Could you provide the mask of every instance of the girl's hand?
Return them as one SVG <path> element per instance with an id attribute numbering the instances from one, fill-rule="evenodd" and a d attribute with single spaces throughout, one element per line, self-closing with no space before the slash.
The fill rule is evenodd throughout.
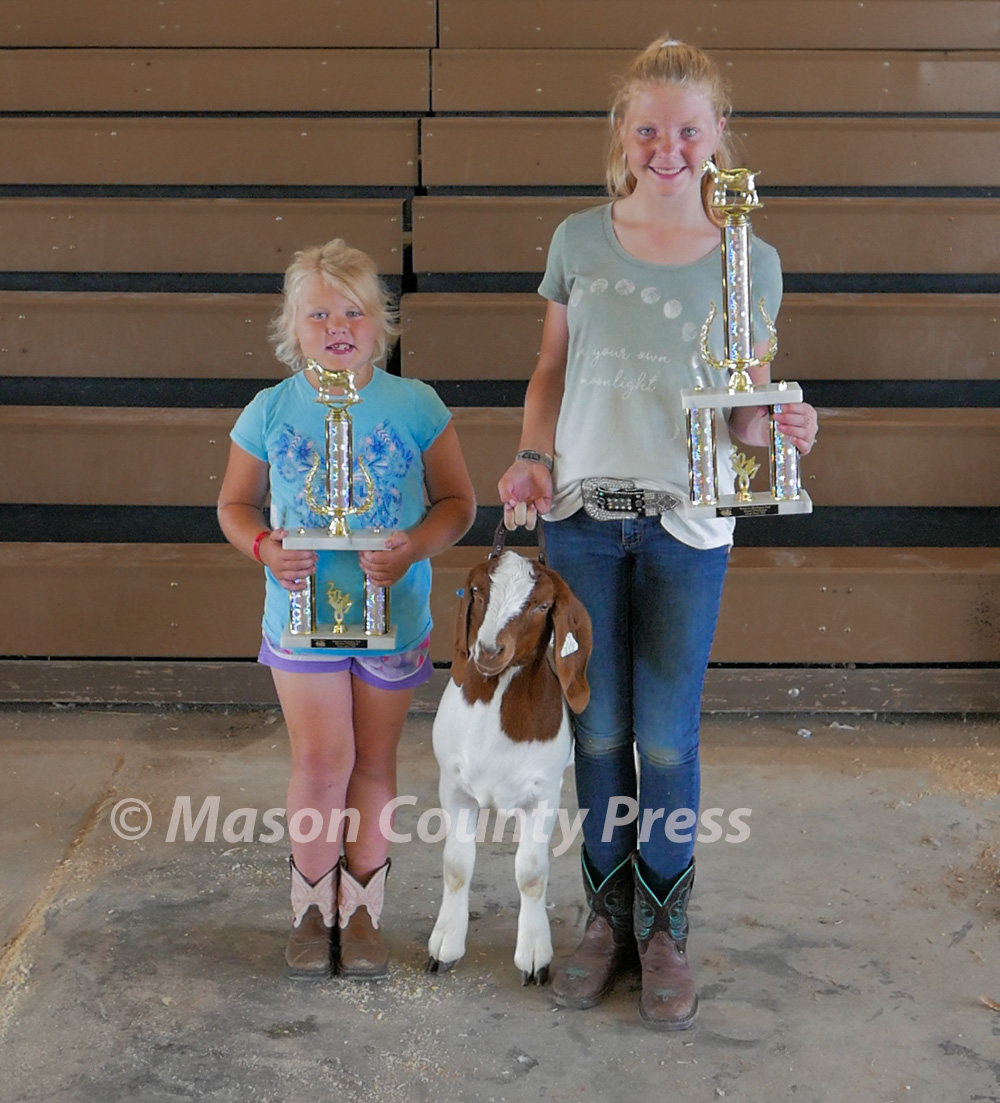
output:
<path id="1" fill-rule="evenodd" d="M 544 464 L 528 460 L 516 460 L 507 470 L 498 482 L 499 496 L 504 508 L 504 525 L 510 531 L 522 525 L 530 531 L 534 529 L 538 515 L 547 512 L 551 506 L 553 489 L 551 473 Z"/>
<path id="2" fill-rule="evenodd" d="M 818 415 L 814 407 L 805 402 L 797 403 L 783 404 L 781 410 L 774 412 L 773 419 L 777 429 L 791 441 L 802 455 L 806 455 L 811 451 L 818 432 Z"/>
<path id="3" fill-rule="evenodd" d="M 282 547 L 282 541 L 288 534 L 286 529 L 273 529 L 259 544 L 258 553 L 260 560 L 268 567 L 275 578 L 284 589 L 291 591 L 300 591 L 306 587 L 306 578 L 315 572 L 317 560 L 315 551 L 304 549 L 286 549 Z"/>
<path id="4" fill-rule="evenodd" d="M 362 551 L 359 555 L 359 561 L 362 569 L 369 580 L 378 586 L 391 586 L 401 579 L 415 560 L 413 547 L 408 533 L 400 530 L 391 534 L 386 540 L 382 549 Z"/>

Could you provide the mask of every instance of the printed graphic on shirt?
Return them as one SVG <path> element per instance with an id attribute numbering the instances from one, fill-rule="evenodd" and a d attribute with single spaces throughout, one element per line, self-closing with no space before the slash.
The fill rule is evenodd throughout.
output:
<path id="1" fill-rule="evenodd" d="M 400 485 L 417 456 L 387 421 L 381 421 L 370 433 L 354 441 L 354 497 L 363 502 L 366 491 L 365 482 L 358 464 L 359 459 L 365 461 L 374 483 L 374 500 L 367 512 L 357 515 L 359 526 L 392 529 L 400 526 L 403 506 Z M 305 480 L 318 454 L 322 457 L 324 446 L 317 444 L 287 422 L 278 436 L 275 455 L 270 457 L 274 474 L 284 485 L 283 492 L 273 496 L 291 502 L 293 514 L 284 523 L 316 527 L 325 526 L 330 520 L 312 510 L 306 499 Z M 313 497 L 325 500 L 326 464 L 324 456 L 313 480 Z"/>
<path id="2" fill-rule="evenodd" d="M 653 368 L 659 365 L 665 367 L 673 362 L 673 357 L 660 349 L 616 347 L 579 347 L 574 355 L 584 368 L 577 380 L 579 386 L 605 388 L 623 401 L 655 391 L 661 379 Z M 646 286 L 640 290 L 638 298 L 645 307 L 656 307 L 664 325 L 672 323 L 673 341 L 668 333 L 664 333 L 664 347 L 676 347 L 677 337 L 684 346 L 695 342 L 700 333 L 700 326 L 691 321 L 682 319 L 683 305 L 676 299 L 668 299 L 661 304 L 662 293 L 656 286 Z M 579 280 L 570 295 L 569 304 L 571 308 L 579 307 L 587 295 L 603 296 L 611 285 L 608 279 L 600 277 L 591 281 L 585 289 Z M 613 286 L 620 297 L 632 296 L 638 288 L 634 281 L 620 278 Z M 700 352 L 695 348 L 691 361 L 694 367 L 700 366 Z"/>

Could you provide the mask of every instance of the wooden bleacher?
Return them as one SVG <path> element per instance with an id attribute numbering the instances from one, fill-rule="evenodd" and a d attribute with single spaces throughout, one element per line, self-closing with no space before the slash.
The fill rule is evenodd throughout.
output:
<path id="1" fill-rule="evenodd" d="M 664 5 L 641 0 L 340 0 L 333 16 L 326 0 L 91 0 L 7 0 L 0 12 L 0 243 L 0 468 L 7 473 L 0 589 L 8 615 L 0 632 L 0 699 L 255 700 L 268 697 L 266 674 L 255 666 L 261 595 L 259 569 L 223 543 L 212 510 L 235 414 L 256 390 L 285 375 L 266 339 L 283 271 L 295 249 L 339 235 L 370 251 L 400 297 L 404 336 L 389 369 L 431 381 L 451 405 L 481 502 L 473 533 L 435 563 L 433 658 L 449 660 L 455 592 L 498 519 L 495 484 L 517 445 L 523 389 L 536 357 L 544 304 L 535 292 L 552 231 L 565 214 L 600 202 L 610 78 L 663 27 Z M 1000 708 L 1000 572 L 998 287 L 1000 122 L 995 103 L 1000 37 L 993 0 L 723 0 L 669 5 L 670 32 L 709 48 L 730 77 L 737 113 L 730 123 L 763 191 L 755 231 L 780 249 L 786 280 L 774 376 L 798 379 L 822 413 L 820 444 L 802 467 L 816 507 L 811 517 L 740 522 L 707 689 L 706 707 L 988 711 Z"/>

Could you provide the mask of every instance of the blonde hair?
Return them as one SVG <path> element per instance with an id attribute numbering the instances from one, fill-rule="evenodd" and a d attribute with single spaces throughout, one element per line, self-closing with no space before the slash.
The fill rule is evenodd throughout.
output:
<path id="1" fill-rule="evenodd" d="M 327 283 L 355 302 L 366 315 L 373 318 L 377 325 L 375 360 L 381 360 L 394 343 L 399 331 L 393 300 L 380 278 L 374 261 L 364 252 L 350 246 L 342 239 L 336 238 L 320 246 L 315 246 L 296 252 L 284 276 L 282 308 L 271 324 L 271 339 L 274 343 L 276 357 L 295 371 L 303 370 L 306 365 L 295 331 L 296 314 L 304 285 L 311 276 L 318 275 Z"/>
<path id="2" fill-rule="evenodd" d="M 630 105 L 636 96 L 653 86 L 667 84 L 680 85 L 698 92 L 708 100 L 717 118 L 728 118 L 731 112 L 728 89 L 717 65 L 701 49 L 663 35 L 634 58 L 624 75 L 617 80 L 609 118 L 610 126 L 610 140 L 606 164 L 606 181 L 609 194 L 614 199 L 624 198 L 632 193 L 636 185 L 635 177 L 628 171 L 621 135 L 621 128 Z M 723 168 L 735 167 L 735 152 L 729 128 L 725 127 L 715 155 L 716 163 Z M 707 188 L 703 185 L 703 198 Z"/>

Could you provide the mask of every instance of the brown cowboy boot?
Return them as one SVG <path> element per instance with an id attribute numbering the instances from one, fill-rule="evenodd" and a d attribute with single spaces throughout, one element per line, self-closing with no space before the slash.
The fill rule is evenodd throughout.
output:
<path id="1" fill-rule="evenodd" d="M 338 976 L 350 979 L 375 979 L 387 975 L 387 950 L 379 930 L 386 878 L 391 864 L 390 860 L 372 874 L 363 885 L 348 872 L 346 859 L 342 857 L 340 866 L 339 907 L 340 951 Z"/>
<path id="2" fill-rule="evenodd" d="M 677 878 L 663 901 L 659 901 L 643 878 L 639 858 L 635 855 L 634 864 L 635 883 L 634 926 L 642 972 L 642 991 L 639 1008 L 640 1018 L 648 1028 L 661 1031 L 677 1031 L 687 1029 L 694 1021 L 698 1008 L 698 998 L 686 955 L 688 928 L 687 907 L 694 879 L 694 860 Z"/>
<path id="3" fill-rule="evenodd" d="M 334 922 L 333 911 L 336 898 L 336 881 L 337 867 L 332 868 L 318 882 L 310 883 L 295 866 L 294 859 L 290 859 L 293 924 L 285 951 L 285 976 L 297 979 L 323 979 L 332 976 L 332 942 Z"/>
<path id="4" fill-rule="evenodd" d="M 592 1007 L 602 1000 L 611 989 L 618 974 L 635 958 L 635 944 L 632 926 L 633 882 L 630 857 L 626 859 L 599 884 L 595 885 L 586 851 L 581 851 L 581 860 L 586 898 L 590 910 L 583 938 L 569 959 L 557 971 L 552 983 L 552 996 L 557 1006 L 580 1009 Z"/>

